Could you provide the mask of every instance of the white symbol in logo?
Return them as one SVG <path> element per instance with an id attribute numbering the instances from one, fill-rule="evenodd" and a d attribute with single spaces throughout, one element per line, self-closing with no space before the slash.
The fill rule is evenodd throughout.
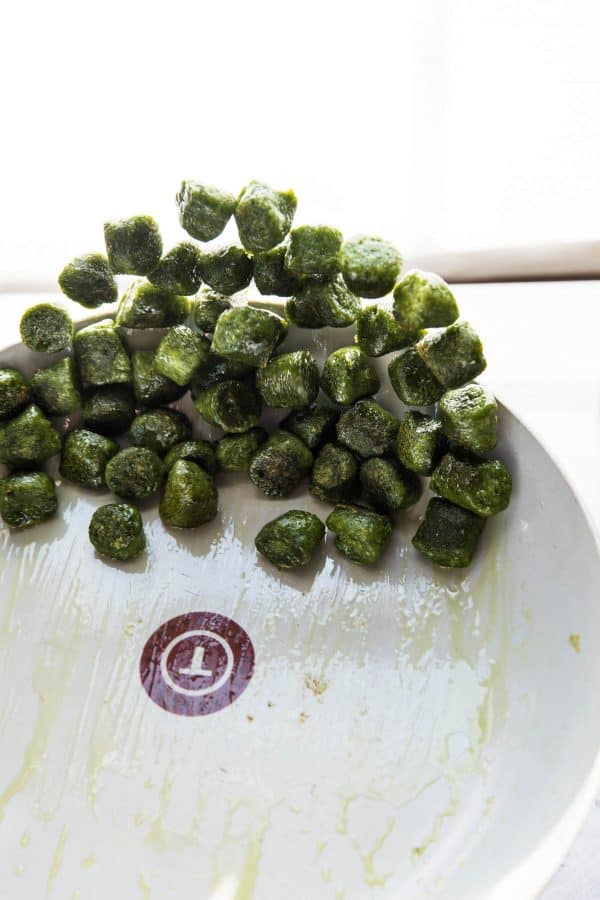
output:
<path id="1" fill-rule="evenodd" d="M 204 662 L 205 648 L 202 646 L 195 646 L 193 656 L 190 666 L 180 669 L 178 674 L 186 675 L 210 677 L 213 673 L 213 669 L 205 669 L 203 664 Z"/>
<path id="2" fill-rule="evenodd" d="M 232 673 L 234 662 L 233 652 L 228 642 L 216 633 L 206 630 L 198 629 L 183 633 L 174 638 L 165 649 L 162 655 L 160 666 L 162 676 L 165 682 L 173 691 L 188 696 L 201 696 L 215 692 L 226 683 Z M 175 682 L 168 671 L 167 664 L 170 654 L 179 643 L 193 637 L 204 637 L 215 641 L 224 649 L 227 659 L 225 670 L 219 678 L 212 684 L 203 688 L 193 689 L 185 688 Z M 213 669 L 204 668 L 205 647 L 198 645 L 194 649 L 193 657 L 189 666 L 177 671 L 181 675 L 209 677 L 213 674 Z"/>

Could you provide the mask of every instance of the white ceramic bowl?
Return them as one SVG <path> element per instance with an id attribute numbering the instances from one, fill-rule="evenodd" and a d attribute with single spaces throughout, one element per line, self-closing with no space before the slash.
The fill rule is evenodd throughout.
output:
<path id="1" fill-rule="evenodd" d="M 488 523 L 476 562 L 468 571 L 442 572 L 417 555 L 408 542 L 426 500 L 403 517 L 378 567 L 361 569 L 336 553 L 330 537 L 307 572 L 279 573 L 256 554 L 252 540 L 262 524 L 292 506 L 326 516 L 328 508 L 302 489 L 286 500 L 265 500 L 242 476 L 223 477 L 218 520 L 191 532 L 164 530 L 153 503 L 144 505 L 148 553 L 129 565 L 109 564 L 96 557 L 86 537 L 90 514 L 110 497 L 60 485 L 60 517 L 21 534 L 0 530 L 0 670 L 4 687 L 0 713 L 0 896 L 20 900 L 47 896 L 88 900 L 189 897 L 211 900 L 355 900 L 361 898 L 472 900 L 532 898 L 550 875 L 571 842 L 597 784 L 600 677 L 600 571 L 597 546 L 578 501 L 545 450 L 513 415 L 501 409 L 499 454 L 514 472 L 515 490 L 510 509 Z M 210 716 L 173 716 L 154 704 L 141 687 L 138 669 L 143 646 L 156 627 L 180 613 L 204 610 L 221 613 L 241 624 L 253 642 L 256 659 L 253 679 L 234 704 Z M 284 348 L 308 341 L 318 355 L 349 342 L 349 330 L 291 333 Z M 31 372 L 40 359 L 19 345 L 1 352 L 0 361 Z M 399 413 L 402 405 L 385 389 L 382 400 Z"/>

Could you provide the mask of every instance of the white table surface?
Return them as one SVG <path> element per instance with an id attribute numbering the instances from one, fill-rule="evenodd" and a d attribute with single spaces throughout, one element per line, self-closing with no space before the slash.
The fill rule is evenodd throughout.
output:
<path id="1" fill-rule="evenodd" d="M 456 285 L 455 290 L 462 314 L 470 320 L 483 339 L 489 367 L 483 378 L 505 404 L 531 428 L 559 464 L 600 531 L 600 281 L 511 284 Z M 566 859 L 541 896 L 542 900 L 600 900 L 600 800 L 599 796 L 581 833 Z M 18 339 L 18 321 L 23 310 L 32 303 L 52 296 L 0 293 L 0 335 L 3 345 Z"/>

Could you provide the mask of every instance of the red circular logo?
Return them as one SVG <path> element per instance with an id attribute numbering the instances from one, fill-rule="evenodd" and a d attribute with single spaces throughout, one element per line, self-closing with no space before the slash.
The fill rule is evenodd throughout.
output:
<path id="1" fill-rule="evenodd" d="M 218 711 L 233 703 L 246 688 L 252 678 L 255 657 L 252 643 L 247 633 L 234 621 L 217 613 L 203 612 L 192 612 L 171 619 L 158 628 L 146 642 L 140 660 L 140 675 L 143 686 L 150 698 L 159 706 L 171 713 L 190 716 L 205 715 Z"/>

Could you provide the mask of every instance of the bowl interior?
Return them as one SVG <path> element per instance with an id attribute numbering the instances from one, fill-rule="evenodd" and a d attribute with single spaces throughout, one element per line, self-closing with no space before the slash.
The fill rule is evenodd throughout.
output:
<path id="1" fill-rule="evenodd" d="M 313 510 L 324 520 L 329 508 L 302 489 L 286 500 L 264 500 L 243 476 L 222 477 L 218 520 L 191 532 L 165 530 L 153 502 L 144 505 L 149 552 L 134 564 L 108 564 L 96 557 L 86 537 L 90 514 L 110 497 L 60 485 L 61 517 L 24 534 L 0 531 L 0 668 L 6 689 L 0 707 L 0 841 L 0 880 L 12 898 L 40 896 L 51 887 L 64 897 L 169 897 L 181 893 L 218 900 L 390 897 L 482 900 L 526 860 L 554 828 L 567 827 L 574 800 L 590 776 L 600 742 L 596 700 L 600 687 L 599 565 L 595 540 L 567 483 L 536 439 L 503 407 L 498 454 L 514 472 L 515 490 L 510 509 L 487 524 L 477 560 L 469 571 L 441 572 L 415 553 L 409 542 L 427 498 L 400 519 L 388 548 L 376 568 L 359 568 L 335 552 L 330 536 L 310 567 L 301 573 L 279 573 L 256 555 L 253 540 L 262 524 L 289 508 Z M 254 677 L 234 704 L 210 716 L 173 716 L 150 701 L 139 680 L 139 660 L 146 641 L 163 622 L 190 610 L 221 613 L 244 627 L 256 650 Z M 283 350 L 309 343 L 318 357 L 353 340 L 350 330 L 291 331 Z M 0 361 L 31 372 L 40 359 L 19 345 L 0 353 Z M 521 877 L 515 897 L 539 887 L 540 870 Z M 400 415 L 403 405 L 385 388 L 380 399 Z M 196 434 L 210 434 L 195 417 Z M 545 878 L 558 860 L 546 860 Z M 384 373 L 388 356 L 376 362 Z"/>

